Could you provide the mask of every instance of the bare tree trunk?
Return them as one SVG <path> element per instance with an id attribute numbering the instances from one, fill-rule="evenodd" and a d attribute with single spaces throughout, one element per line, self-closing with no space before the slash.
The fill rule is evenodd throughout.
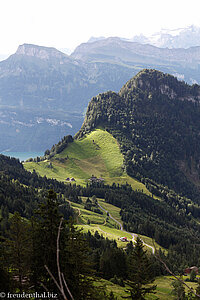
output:
<path id="1" fill-rule="evenodd" d="M 62 295 L 63 299 L 65 300 L 69 300 L 65 294 L 65 293 L 63 286 L 63 282 L 67 291 L 71 298 L 71 300 L 75 300 L 74 299 L 72 295 L 64 277 L 63 273 L 61 273 L 60 268 L 60 259 L 59 255 L 60 251 L 59 246 L 60 234 L 62 227 L 63 218 L 61 218 L 61 219 L 58 230 L 57 239 L 57 268 L 58 272 L 59 284 L 58 282 L 53 275 L 47 266 L 45 264 L 45 267 L 47 271 Z"/>

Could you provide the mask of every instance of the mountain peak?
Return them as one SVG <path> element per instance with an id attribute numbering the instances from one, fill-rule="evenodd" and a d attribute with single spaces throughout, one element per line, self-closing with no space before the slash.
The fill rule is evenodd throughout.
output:
<path id="1" fill-rule="evenodd" d="M 176 99 L 183 100 L 183 99 L 194 102 L 199 102 L 200 98 L 200 89 L 197 85 L 191 86 L 187 84 L 183 81 L 180 81 L 175 77 L 169 74 L 158 71 L 154 69 L 144 69 L 126 83 L 119 92 L 120 96 L 124 96 L 131 92 L 135 92 L 135 88 L 138 88 L 143 91 L 153 93 L 157 93 L 157 95 L 161 94 L 166 96 L 171 99 Z"/>
<path id="2" fill-rule="evenodd" d="M 56 58 L 60 59 L 64 57 L 67 57 L 67 55 L 61 52 L 55 48 L 51 47 L 47 47 L 30 44 L 24 44 L 19 46 L 16 52 L 16 55 L 23 55 L 28 56 L 37 57 L 41 59 L 48 60 L 53 57 Z"/>
<path id="3" fill-rule="evenodd" d="M 158 105 L 159 109 L 164 105 L 172 105 L 168 103 L 173 103 L 178 106 L 177 103 L 188 102 L 188 106 L 192 103 L 200 104 L 200 86 L 196 84 L 191 86 L 182 81 L 180 81 L 175 77 L 166 73 L 161 72 L 154 69 L 144 69 L 125 84 L 118 93 L 112 92 L 111 91 L 104 93 L 92 98 L 91 102 L 89 103 L 84 122 L 80 130 L 76 135 L 76 138 L 80 138 L 86 133 L 90 132 L 94 128 L 100 126 L 103 124 L 114 124 L 117 126 L 120 124 L 117 116 L 122 116 L 123 122 L 126 122 L 123 116 L 128 116 L 130 108 L 132 109 L 136 102 L 143 103 L 142 107 L 147 104 L 153 107 Z"/>
<path id="4" fill-rule="evenodd" d="M 185 49 L 196 46 L 200 46 L 199 38 L 200 36 L 200 28 L 196 26 L 192 25 L 184 28 L 168 29 L 161 29 L 161 31 L 154 33 L 153 34 L 149 36 L 139 35 L 134 36 L 132 39 L 133 42 L 138 42 L 144 44 L 149 44 L 162 48 L 185 48 Z"/>
<path id="5" fill-rule="evenodd" d="M 195 188 L 199 188 L 199 157 L 200 149 L 199 138 L 200 126 L 199 122 L 200 112 L 199 106 L 200 100 L 200 86 L 196 85 L 190 86 L 170 75 L 151 69 L 150 70 L 144 69 L 125 84 L 118 94 L 113 92 L 104 93 L 92 98 L 87 110 L 85 119 L 81 128 L 75 137 L 77 139 L 81 138 L 95 129 L 100 127 L 105 129 L 115 137 L 120 145 L 122 153 L 124 154 L 124 165 L 128 174 L 137 178 L 149 178 L 154 181 L 159 180 L 160 184 L 167 185 L 186 195 L 190 195 L 194 192 L 196 197 L 199 193 Z M 191 162 L 196 162 L 193 169 Z M 190 187 L 192 182 L 193 188 Z"/>

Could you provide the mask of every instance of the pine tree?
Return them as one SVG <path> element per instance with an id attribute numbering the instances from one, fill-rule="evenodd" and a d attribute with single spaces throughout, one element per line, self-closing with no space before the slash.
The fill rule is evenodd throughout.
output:
<path id="1" fill-rule="evenodd" d="M 96 292 L 94 288 L 93 283 L 92 276 L 94 275 L 94 271 L 90 262 L 89 257 L 90 250 L 86 241 L 80 229 L 78 229 L 75 227 L 72 219 L 70 219 L 67 225 L 67 238 L 65 246 L 63 256 L 61 252 L 61 263 L 63 272 L 68 285 L 71 292 L 75 299 L 79 300 L 80 299 L 92 299 L 90 300 L 96 299 L 95 296 Z"/>
<path id="2" fill-rule="evenodd" d="M 7 259 L 7 255 L 6 250 L 7 249 L 6 245 L 5 238 L 4 238 L 0 236 L 0 280 L 0 291 L 9 292 L 9 291 L 11 292 L 12 291 L 11 286 L 11 281 L 9 269 L 9 264 L 6 263 Z"/>
<path id="3" fill-rule="evenodd" d="M 61 217 L 58 211 L 58 207 L 57 196 L 53 190 L 49 190 L 48 194 L 43 203 L 40 204 L 38 209 L 36 213 L 36 218 L 32 222 L 32 226 L 33 230 L 32 233 L 32 245 L 33 249 L 32 254 L 32 280 L 34 285 L 38 285 L 38 282 L 42 282 L 50 291 L 55 287 L 54 282 L 45 269 L 45 264 L 55 276 L 57 275 L 56 254 L 56 244 L 58 229 Z"/>
<path id="4" fill-rule="evenodd" d="M 147 287 L 145 285 L 152 283 L 154 280 L 151 271 L 151 266 L 142 241 L 138 236 L 136 240 L 133 250 L 129 257 L 129 278 L 130 280 L 128 284 L 131 288 L 130 290 L 131 294 L 131 299 L 135 299 L 141 300 L 145 299 L 145 295 L 151 293 L 155 293 L 156 286 L 152 285 Z"/>
<path id="5" fill-rule="evenodd" d="M 46 265 L 53 275 L 57 282 L 59 282 L 58 276 L 57 253 L 57 244 L 58 230 L 61 219 L 58 209 L 58 205 L 56 193 L 52 190 L 50 190 L 44 203 L 40 204 L 37 214 L 37 219 L 32 222 L 33 226 L 33 231 L 32 242 L 33 246 L 32 257 L 32 281 L 35 287 L 41 282 L 49 291 L 57 289 L 55 283 L 45 267 Z M 68 222 L 64 220 L 61 229 L 59 243 L 59 258 L 60 270 L 63 274 L 68 287 L 74 298 L 74 299 L 79 300 L 91 299 L 92 300 L 96 299 L 96 292 L 93 286 L 93 282 L 91 278 L 93 271 L 88 257 L 89 249 L 81 231 L 74 226 L 72 218 Z"/>
<path id="6" fill-rule="evenodd" d="M 190 281 L 192 282 L 196 281 L 196 274 L 195 270 L 192 270 L 190 274 Z"/>
<path id="7" fill-rule="evenodd" d="M 8 232 L 8 236 L 7 245 L 8 250 L 7 255 L 10 266 L 12 270 L 12 276 L 16 276 L 16 282 L 18 282 L 18 286 L 21 292 L 22 290 L 22 286 L 23 278 L 28 276 L 29 272 L 30 258 L 30 237 L 29 239 L 30 231 L 30 227 L 26 221 L 22 219 L 19 213 L 15 212 L 10 222 L 10 228 Z"/>

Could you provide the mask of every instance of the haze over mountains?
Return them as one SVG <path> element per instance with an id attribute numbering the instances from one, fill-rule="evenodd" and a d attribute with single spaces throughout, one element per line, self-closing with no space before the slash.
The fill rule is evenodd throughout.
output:
<path id="1" fill-rule="evenodd" d="M 200 46 L 200 28 L 196 26 L 192 25 L 190 26 L 185 28 L 181 28 L 170 30 L 164 29 L 159 32 L 153 34 L 149 36 L 140 35 L 136 36 L 135 36 L 130 40 L 137 42 L 147 44 L 147 43 L 158 47 L 167 48 L 187 48 L 196 46 Z"/>
<path id="2" fill-rule="evenodd" d="M 122 85 L 137 73 L 144 68 L 153 68 L 174 75 L 178 78 L 191 84 L 200 83 L 199 65 L 200 61 L 200 46 L 184 49 L 175 49 L 159 48 L 151 45 L 114 38 L 100 39 L 79 45 L 70 56 L 56 49 L 26 44 L 19 46 L 17 52 L 4 61 L 0 62 L 0 151 L 8 150 L 13 151 L 44 151 L 49 148 L 66 134 L 75 134 L 81 126 L 88 103 L 92 97 L 100 93 L 110 90 L 118 92 Z M 194 34 L 198 35 L 198 30 L 194 29 Z"/>
<path id="3" fill-rule="evenodd" d="M 157 47 L 164 48 L 188 48 L 198 46 L 200 46 L 200 28 L 196 26 L 192 25 L 185 28 L 178 28 L 170 30 L 171 29 L 162 29 L 161 31 L 154 33 L 150 35 L 146 35 L 142 34 L 133 36 L 131 39 L 120 38 L 123 40 L 134 42 L 137 42 L 143 44 L 149 44 Z M 105 37 L 91 37 L 88 42 L 93 42 L 99 40 L 105 39 Z"/>

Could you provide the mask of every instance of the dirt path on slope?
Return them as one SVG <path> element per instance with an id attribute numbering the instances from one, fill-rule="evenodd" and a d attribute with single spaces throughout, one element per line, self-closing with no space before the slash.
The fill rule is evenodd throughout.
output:
<path id="1" fill-rule="evenodd" d="M 134 242 L 136 238 L 138 235 L 139 234 L 129 232 L 124 230 L 123 227 L 122 223 L 121 223 L 117 220 L 105 209 L 98 203 L 98 205 L 100 208 L 102 210 L 108 214 L 110 218 L 114 221 L 120 226 L 120 230 L 125 233 L 131 234 L 132 238 L 133 243 Z M 155 248 L 152 246 L 147 244 L 141 239 L 143 243 L 143 245 L 147 246 L 148 247 L 152 250 L 152 253 L 154 256 L 155 252 Z"/>

